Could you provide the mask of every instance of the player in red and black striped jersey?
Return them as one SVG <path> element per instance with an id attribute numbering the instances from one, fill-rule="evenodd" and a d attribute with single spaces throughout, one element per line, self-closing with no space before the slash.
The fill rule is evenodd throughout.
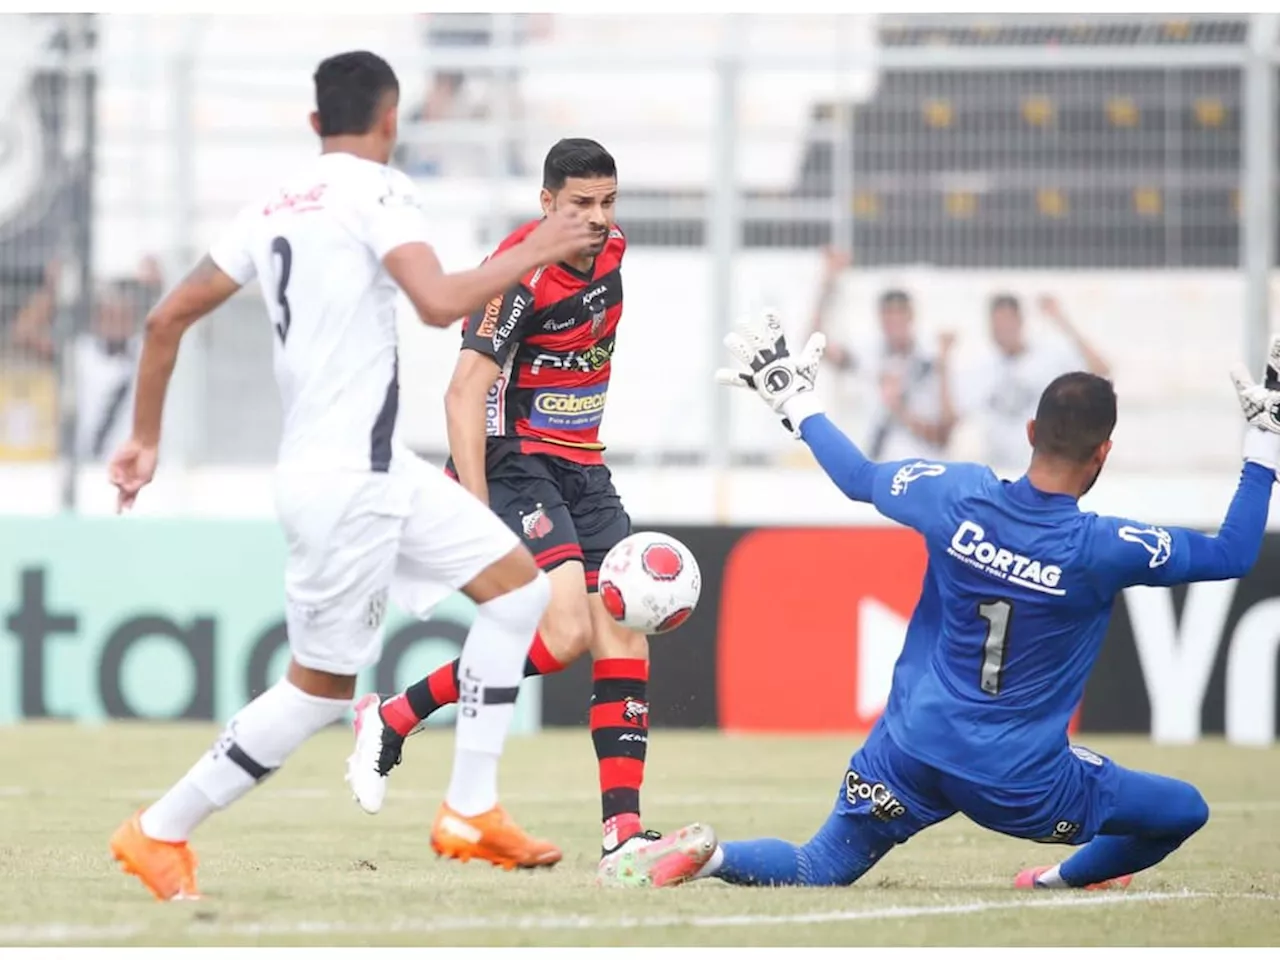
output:
<path id="1" fill-rule="evenodd" d="M 466 361 L 465 377 L 471 377 L 470 367 L 478 368 L 476 379 L 490 379 L 484 405 L 487 462 L 496 463 L 511 453 L 542 454 L 584 466 L 603 464 L 603 447 L 598 438 L 606 400 L 617 327 L 622 315 L 621 265 L 627 242 L 617 225 L 610 225 L 590 270 L 563 263 L 531 273 L 502 297 L 497 297 L 464 325 L 463 348 L 489 360 Z M 536 220 L 516 230 L 497 248 L 499 253 L 519 243 L 538 224 Z M 471 436 L 470 448 L 479 449 Z"/>
<path id="2" fill-rule="evenodd" d="M 546 156 L 541 202 L 544 214 L 565 213 L 588 221 L 599 240 L 584 256 L 531 272 L 466 322 L 461 353 L 446 399 L 452 474 L 470 491 L 485 502 L 521 537 L 552 581 L 552 599 L 527 657 L 526 676 L 559 671 L 590 649 L 594 660 L 590 726 L 599 764 L 604 839 L 599 878 L 606 884 L 662 885 L 665 860 L 682 857 L 691 832 L 684 830 L 665 838 L 642 827 L 638 808 L 648 737 L 648 637 L 620 627 L 606 611 L 595 590 L 600 565 L 609 549 L 631 533 L 631 522 L 612 483 L 599 440 L 623 295 L 620 269 L 627 241 L 613 220 L 617 185 L 614 159 L 594 140 L 561 140 Z M 380 705 L 371 697 L 358 722 L 382 724 L 382 751 L 376 767 L 383 779 L 400 760 L 402 740 L 429 714 L 459 698 L 457 660 Z M 520 227 L 501 243 L 498 252 L 520 244 L 537 222 Z"/>

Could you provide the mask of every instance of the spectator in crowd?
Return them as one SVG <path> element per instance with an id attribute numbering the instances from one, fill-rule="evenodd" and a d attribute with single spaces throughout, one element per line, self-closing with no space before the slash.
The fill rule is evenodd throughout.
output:
<path id="1" fill-rule="evenodd" d="M 517 121 L 522 107 L 518 94 L 519 71 L 513 68 L 470 70 L 466 72 L 453 68 L 430 73 L 423 99 L 409 113 L 406 119 L 412 124 L 427 125 L 446 122 L 483 120 L 497 113 L 500 98 L 506 99 L 505 117 Z M 395 158 L 396 164 L 412 176 L 436 176 L 481 175 L 493 169 L 487 138 L 474 139 L 446 138 L 432 142 L 412 142 L 411 136 L 403 139 Z M 495 41 L 497 15 L 490 13 L 438 13 L 425 15 L 424 39 L 428 50 L 467 47 L 491 47 Z M 521 45 L 549 33 L 549 16 L 544 14 L 512 14 L 513 44 Z M 519 176 L 521 165 L 515 143 L 504 144 L 505 173 Z"/>
<path id="2" fill-rule="evenodd" d="M 1044 388 L 1060 374 L 1081 369 L 1105 378 L 1111 374 L 1107 362 L 1070 321 L 1055 297 L 1043 295 L 1037 300 L 1040 311 L 1062 336 L 1055 338 L 1028 338 L 1020 301 L 1010 293 L 1001 293 L 991 298 L 989 309 L 991 349 L 985 358 L 956 383 L 955 408 L 961 417 L 974 417 L 980 424 L 984 442 L 983 461 L 1000 475 L 1019 476 L 1029 462 L 1030 448 L 1026 435 L 1026 422 L 1034 417 L 1038 399 Z"/>
<path id="3" fill-rule="evenodd" d="M 89 331 L 77 331 L 72 340 L 76 406 L 76 452 L 79 459 L 96 462 L 102 460 L 129 435 L 135 375 L 142 323 L 150 307 L 162 294 L 162 279 L 157 261 L 151 256 L 142 261 L 135 276 L 106 282 L 96 290 Z M 52 262 L 46 272 L 45 285 L 30 298 L 15 322 L 15 346 L 24 353 L 52 364 L 56 357 L 55 322 L 59 266 Z"/>
<path id="4" fill-rule="evenodd" d="M 883 291 L 879 298 L 879 334 L 860 350 L 834 339 L 829 342 L 823 358 L 843 372 L 863 377 L 875 385 L 877 398 L 871 418 L 872 428 L 865 450 L 873 460 L 943 457 L 955 420 L 946 386 L 947 372 L 954 336 L 946 333 L 939 338 L 937 351 L 933 354 L 921 347 L 915 334 L 914 309 L 910 295 L 900 288 Z M 825 270 L 811 331 L 822 332 L 829 318 L 831 302 L 840 273 L 853 262 L 849 254 L 833 249 L 825 252 Z"/>

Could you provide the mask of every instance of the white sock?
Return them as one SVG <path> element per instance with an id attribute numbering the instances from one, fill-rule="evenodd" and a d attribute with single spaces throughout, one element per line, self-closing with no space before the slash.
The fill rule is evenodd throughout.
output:
<path id="1" fill-rule="evenodd" d="M 186 841 L 192 831 L 216 810 L 230 805 L 284 763 L 285 759 L 316 732 L 344 715 L 351 701 L 313 697 L 283 679 L 247 705 L 232 718 L 214 746 L 168 792 L 141 815 L 142 831 L 151 838 L 174 842 Z"/>
<path id="2" fill-rule="evenodd" d="M 711 877 L 715 875 L 722 865 L 724 860 L 724 852 L 722 847 L 718 845 L 710 858 L 704 866 L 695 874 L 694 879 L 701 879 Z"/>
<path id="3" fill-rule="evenodd" d="M 1065 889 L 1069 886 L 1060 874 L 1059 866 L 1055 865 L 1047 870 L 1036 879 L 1035 884 L 1036 887 L 1049 889 Z"/>
<path id="4" fill-rule="evenodd" d="M 533 582 L 502 596 L 477 606 L 475 619 L 463 648 L 458 669 L 459 695 L 454 764 L 445 803 L 460 815 L 474 816 L 492 809 L 497 803 L 497 764 L 514 714 L 515 701 L 531 641 L 550 597 L 549 579 L 541 572 Z"/>

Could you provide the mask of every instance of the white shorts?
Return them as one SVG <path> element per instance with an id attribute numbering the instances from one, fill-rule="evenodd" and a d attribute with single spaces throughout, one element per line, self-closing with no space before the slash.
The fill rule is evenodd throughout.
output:
<path id="1" fill-rule="evenodd" d="M 433 606 L 518 546 L 518 538 L 488 508 L 442 472 L 406 452 L 404 466 L 388 474 L 327 472 L 277 471 L 275 485 L 277 511 L 285 533 L 288 554 L 285 573 L 286 621 L 292 657 L 302 666 L 339 675 L 355 675 L 378 660 L 381 653 L 384 620 L 389 597 L 414 614 L 425 615 Z"/>

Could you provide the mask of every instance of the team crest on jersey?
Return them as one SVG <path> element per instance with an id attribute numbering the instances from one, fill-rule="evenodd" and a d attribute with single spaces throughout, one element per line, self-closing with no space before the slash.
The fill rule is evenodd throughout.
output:
<path id="1" fill-rule="evenodd" d="M 607 305 L 603 298 L 607 291 L 607 286 L 601 285 L 583 294 L 583 306 L 587 309 L 591 322 L 591 333 L 593 337 L 598 337 L 607 317 Z"/>
<path id="2" fill-rule="evenodd" d="M 1166 529 L 1155 527 L 1143 527 L 1123 526 L 1118 529 L 1118 536 L 1124 541 L 1141 545 L 1150 555 L 1149 568 L 1154 569 L 1163 565 L 1170 559 L 1172 548 L 1172 538 Z"/>
<path id="3" fill-rule="evenodd" d="M 902 495 L 913 481 L 926 477 L 936 477 L 945 473 L 945 466 L 941 464 L 916 461 L 901 468 L 896 472 L 891 482 L 891 495 L 896 496 Z"/>
<path id="4" fill-rule="evenodd" d="M 531 513 L 522 515 L 521 522 L 523 534 L 526 538 L 531 540 L 540 539 L 550 533 L 554 527 L 550 518 L 546 515 L 543 505 L 539 503 Z"/>

